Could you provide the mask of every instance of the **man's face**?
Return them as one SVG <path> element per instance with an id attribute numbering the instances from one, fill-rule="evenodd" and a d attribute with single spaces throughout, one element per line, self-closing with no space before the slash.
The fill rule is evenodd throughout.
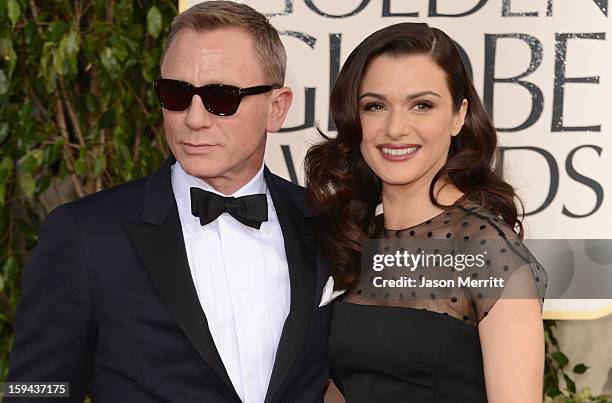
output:
<path id="1" fill-rule="evenodd" d="M 194 96 L 189 107 L 183 111 L 162 110 L 167 141 L 174 155 L 188 174 L 201 178 L 220 192 L 227 194 L 233 193 L 252 178 L 262 165 L 264 155 L 267 131 L 277 131 L 281 125 L 291 101 L 291 91 L 286 88 L 261 94 L 245 96 L 235 114 L 228 116 L 218 116 L 207 112 L 200 96 Z M 268 82 L 254 48 L 253 39 L 245 31 L 234 28 L 226 28 L 199 33 L 186 28 L 179 32 L 167 51 L 161 67 L 162 78 L 180 80 L 198 86 L 217 83 L 233 85 L 244 88 L 254 86 L 275 84 Z M 279 96 L 281 104 L 279 109 Z"/>

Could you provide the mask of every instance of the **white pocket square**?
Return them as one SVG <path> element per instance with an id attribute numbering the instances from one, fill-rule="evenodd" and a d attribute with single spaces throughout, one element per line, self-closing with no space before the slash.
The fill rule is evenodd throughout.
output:
<path id="1" fill-rule="evenodd" d="M 334 281 L 332 276 L 329 277 L 324 287 L 321 301 L 319 307 L 325 306 L 326 305 L 339 296 L 346 292 L 346 290 L 342 290 L 334 291 Z"/>

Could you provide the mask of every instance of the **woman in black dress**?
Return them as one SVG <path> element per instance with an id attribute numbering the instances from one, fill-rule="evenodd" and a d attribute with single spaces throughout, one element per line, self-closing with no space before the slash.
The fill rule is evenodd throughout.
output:
<path id="1" fill-rule="evenodd" d="M 348 290 L 334 305 L 328 347 L 334 380 L 349 403 L 369 402 L 541 402 L 544 359 L 544 340 L 541 316 L 546 273 L 521 242 L 523 230 L 519 217 L 514 189 L 499 176 L 493 166 L 497 142 L 495 131 L 452 40 L 441 31 L 424 24 L 403 23 L 387 27 L 369 36 L 350 54 L 332 90 L 330 105 L 338 136 L 326 138 L 308 151 L 305 161 L 309 202 L 322 218 L 321 247 L 334 275 L 335 290 Z M 456 255 L 456 246 L 464 242 L 486 251 L 486 264 L 479 270 L 450 269 L 447 279 L 457 280 L 460 274 L 475 280 L 484 274 L 502 281 L 495 286 L 478 282 L 473 287 L 451 283 L 444 289 L 420 289 L 403 287 L 376 289 L 361 267 L 362 244 L 373 237 L 385 241 L 399 240 L 409 247 L 425 240 L 440 240 Z M 376 208 L 382 203 L 383 214 L 376 216 Z M 396 276 L 388 272 L 386 280 L 396 280 Z"/>

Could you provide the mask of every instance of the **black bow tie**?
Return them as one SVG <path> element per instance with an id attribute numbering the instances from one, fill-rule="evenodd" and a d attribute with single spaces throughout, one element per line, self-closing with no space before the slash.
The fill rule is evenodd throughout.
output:
<path id="1" fill-rule="evenodd" d="M 260 229 L 261 223 L 268 220 L 267 200 L 265 194 L 256 194 L 238 197 L 226 197 L 195 187 L 191 187 L 190 190 L 192 214 L 200 219 L 200 224 L 205 225 L 215 220 L 217 217 L 226 212 L 242 223 L 253 228 Z"/>

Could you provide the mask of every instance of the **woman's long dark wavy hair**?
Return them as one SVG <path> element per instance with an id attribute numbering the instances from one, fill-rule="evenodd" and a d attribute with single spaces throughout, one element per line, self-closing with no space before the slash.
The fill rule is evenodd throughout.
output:
<path id="1" fill-rule="evenodd" d="M 369 36 L 354 49 L 343 66 L 332 90 L 330 100 L 330 110 L 337 129 L 337 137 L 328 137 L 319 130 L 324 140 L 309 149 L 305 158 L 307 201 L 321 217 L 321 247 L 335 280 L 337 289 L 350 288 L 359 280 L 361 243 L 370 235 L 374 224 L 375 209 L 381 201 L 382 182 L 367 165 L 359 152 L 362 135 L 358 105 L 358 92 L 366 69 L 373 59 L 381 55 L 401 56 L 408 55 L 428 55 L 444 70 L 452 98 L 454 112 L 458 112 L 464 98 L 469 102 L 464 125 L 459 135 L 452 137 L 446 164 L 433 178 L 429 191 L 429 196 L 433 204 L 444 209 L 452 207 L 442 205 L 435 199 L 434 186 L 439 179 L 449 180 L 465 195 L 454 204 L 469 200 L 475 201 L 501 218 L 522 236 L 523 230 L 515 202 L 519 201 L 513 188 L 500 177 L 493 166 L 497 148 L 496 130 L 480 100 L 453 41 L 441 30 L 417 23 L 400 23 L 382 29 Z"/>

